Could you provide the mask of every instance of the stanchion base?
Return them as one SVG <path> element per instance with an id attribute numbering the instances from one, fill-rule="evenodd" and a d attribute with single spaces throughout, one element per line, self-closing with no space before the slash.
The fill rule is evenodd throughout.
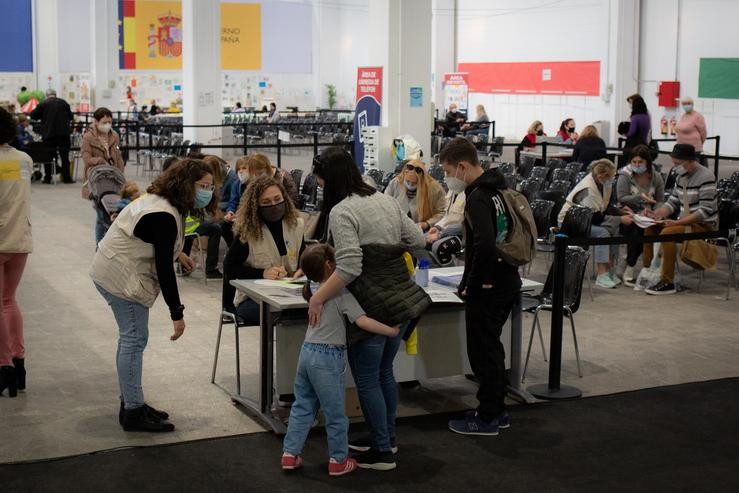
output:
<path id="1" fill-rule="evenodd" d="M 536 384 L 528 387 L 527 391 L 537 398 L 547 400 L 558 400 L 578 398 L 582 396 L 582 391 L 575 387 L 565 385 L 561 385 L 560 388 L 555 390 L 549 389 L 548 384 Z"/>

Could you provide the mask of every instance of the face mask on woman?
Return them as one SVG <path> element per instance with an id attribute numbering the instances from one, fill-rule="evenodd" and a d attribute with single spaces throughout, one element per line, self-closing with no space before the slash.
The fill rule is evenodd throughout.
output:
<path id="1" fill-rule="evenodd" d="M 107 133 L 111 131 L 112 125 L 111 123 L 98 123 L 97 125 L 97 129 L 102 133 Z"/>
<path id="2" fill-rule="evenodd" d="M 639 166 L 632 164 L 631 166 L 631 170 L 636 174 L 642 174 L 647 171 L 647 167 L 645 166 Z"/>
<path id="3" fill-rule="evenodd" d="M 684 110 L 684 111 L 688 113 L 692 111 L 693 109 L 693 104 L 683 104 L 682 107 Z"/>
<path id="4" fill-rule="evenodd" d="M 405 180 L 404 183 L 407 190 L 413 192 L 417 190 L 417 185 L 410 182 L 411 181 Z"/>
<path id="5" fill-rule="evenodd" d="M 270 206 L 259 206 L 258 210 L 261 218 L 266 222 L 274 222 L 281 221 L 286 213 L 286 207 L 284 201 Z"/>
<path id="6" fill-rule="evenodd" d="M 537 130 L 536 135 L 538 136 L 542 136 L 544 135 L 544 131 L 542 129 L 538 129 L 540 130 Z"/>
<path id="7" fill-rule="evenodd" d="M 244 184 L 248 181 L 249 177 L 248 171 L 244 170 L 238 172 L 238 176 L 239 180 L 242 184 Z"/>
<path id="8" fill-rule="evenodd" d="M 212 198 L 213 194 L 213 190 L 204 190 L 197 187 L 194 202 L 194 208 L 199 209 L 206 207 L 210 202 Z"/>

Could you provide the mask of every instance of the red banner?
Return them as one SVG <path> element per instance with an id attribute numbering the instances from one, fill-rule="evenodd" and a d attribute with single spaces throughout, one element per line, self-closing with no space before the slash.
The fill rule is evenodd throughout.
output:
<path id="1" fill-rule="evenodd" d="M 464 72 L 465 73 L 444 73 L 444 85 L 469 85 L 468 77 L 468 73 Z"/>
<path id="2" fill-rule="evenodd" d="M 460 63 L 457 69 L 468 73 L 469 92 L 484 93 L 532 94 L 555 95 L 575 95 L 596 96 L 600 95 L 600 61 L 577 61 L 575 62 L 524 62 L 502 63 Z"/>
<path id="3" fill-rule="evenodd" d="M 367 96 L 373 97 L 377 101 L 378 105 L 382 103 L 382 77 L 383 67 L 359 67 L 357 74 L 357 82 L 356 101 L 358 102 L 362 97 Z"/>

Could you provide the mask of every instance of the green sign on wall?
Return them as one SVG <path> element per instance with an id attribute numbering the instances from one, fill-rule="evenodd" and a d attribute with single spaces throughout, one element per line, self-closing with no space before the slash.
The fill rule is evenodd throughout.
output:
<path id="1" fill-rule="evenodd" d="M 739 58 L 700 58 L 699 81 L 699 86 L 698 97 L 705 98 L 739 99 Z"/>

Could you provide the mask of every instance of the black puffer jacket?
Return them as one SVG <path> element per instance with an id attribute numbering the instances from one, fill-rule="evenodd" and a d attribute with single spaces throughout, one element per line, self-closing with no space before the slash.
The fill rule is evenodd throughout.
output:
<path id="1" fill-rule="evenodd" d="M 348 286 L 349 291 L 354 295 L 368 316 L 390 326 L 395 326 L 419 317 L 431 304 L 431 300 L 424 290 L 417 285 L 410 276 L 403 255 L 406 251 L 403 247 L 377 244 L 362 245 L 363 256 L 362 267 L 362 274 Z M 371 334 L 358 328 L 352 324 L 347 333 L 349 345 Z"/>

